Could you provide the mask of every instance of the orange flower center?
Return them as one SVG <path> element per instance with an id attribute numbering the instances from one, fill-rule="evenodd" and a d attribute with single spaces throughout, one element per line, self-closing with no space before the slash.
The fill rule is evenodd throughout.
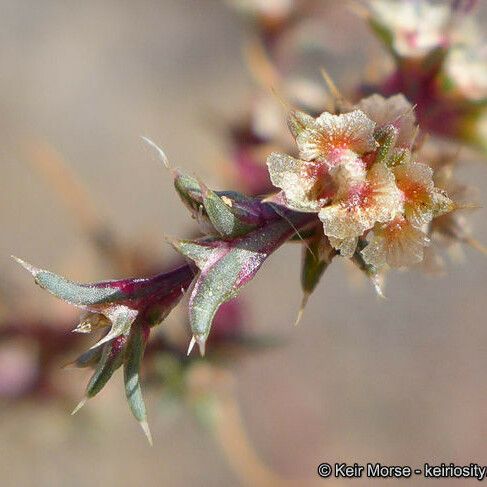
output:
<path id="1" fill-rule="evenodd" d="M 397 181 L 398 188 L 403 192 L 405 200 L 408 204 L 421 205 L 428 204 L 430 200 L 430 196 L 429 193 L 423 184 L 407 179 L 401 179 Z"/>
<path id="2" fill-rule="evenodd" d="M 407 226 L 407 221 L 402 217 L 398 217 L 388 224 L 383 230 L 383 234 L 388 242 L 394 241 L 404 230 L 406 224 Z"/>
<path id="3" fill-rule="evenodd" d="M 350 147 L 353 142 L 353 138 L 348 135 L 341 133 L 328 133 L 323 135 L 319 143 L 319 147 L 322 152 L 328 155 L 336 150 L 338 155 L 342 150 L 350 148 Z"/>

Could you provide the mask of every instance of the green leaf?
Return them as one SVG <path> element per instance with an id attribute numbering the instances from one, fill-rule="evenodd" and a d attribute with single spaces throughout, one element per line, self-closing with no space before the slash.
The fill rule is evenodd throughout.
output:
<path id="1" fill-rule="evenodd" d="M 105 343 L 97 367 L 88 384 L 86 390 L 85 398 L 76 406 L 72 413 L 73 415 L 80 410 L 87 400 L 98 394 L 103 388 L 112 376 L 115 371 L 121 366 L 123 359 L 123 351 L 126 341 L 126 337 L 119 337 L 109 343 Z M 83 354 L 86 358 L 87 354 Z M 96 350 L 100 349 L 98 346 Z"/>
<path id="2" fill-rule="evenodd" d="M 301 284 L 303 291 L 303 298 L 296 322 L 297 325 L 302 317 L 305 307 L 310 296 L 318 284 L 322 275 L 336 254 L 336 252 L 330 245 L 327 239 L 320 235 L 316 235 L 311 239 L 304 243 L 302 265 L 301 280 Z"/>
<path id="3" fill-rule="evenodd" d="M 57 297 L 71 304 L 82 307 L 102 304 L 126 297 L 123 293 L 116 285 L 117 281 L 108 281 L 104 283 L 84 284 L 80 284 L 69 280 L 63 277 L 46 270 L 38 268 L 16 257 L 13 258 L 33 275 L 36 283 L 41 287 Z"/>
<path id="4" fill-rule="evenodd" d="M 203 199 L 204 206 L 207 214 L 215 230 L 224 238 L 230 238 L 240 236 L 245 234 L 252 230 L 256 225 L 251 225 L 240 218 L 236 211 L 232 209 L 232 200 L 226 196 L 221 197 L 209 189 L 204 185 L 200 183 Z"/>
<path id="5" fill-rule="evenodd" d="M 250 197 L 234 191 L 212 191 L 201 182 L 178 171 L 175 172 L 174 185 L 181 199 L 191 212 L 193 216 L 198 222 L 204 233 L 211 235 L 218 235 L 224 238 L 232 238 L 243 235 L 265 222 L 268 218 L 273 216 L 273 211 L 270 205 L 262 202 L 258 199 Z"/>
<path id="6" fill-rule="evenodd" d="M 121 314 L 129 315 L 131 310 L 142 310 L 155 302 L 179 301 L 181 288 L 187 288 L 193 279 L 192 269 L 187 266 L 182 266 L 171 271 L 158 274 L 148 278 L 131 278 L 119 280 L 102 281 L 93 283 L 85 284 L 76 283 L 46 270 L 40 269 L 19 259 L 15 258 L 21 265 L 31 273 L 38 284 L 52 294 L 69 303 L 94 313 L 101 313 L 114 322 L 118 319 Z"/>
<path id="7" fill-rule="evenodd" d="M 172 243 L 176 249 L 185 256 L 193 260 L 200 270 L 191 295 L 189 305 L 189 316 L 193 337 L 192 344 L 196 341 L 200 348 L 200 352 L 204 354 L 206 342 L 214 316 L 220 305 L 236 296 L 242 287 L 253 278 L 267 257 L 298 230 L 317 217 L 316 216 L 302 213 L 289 213 L 289 217 L 277 219 L 268 223 L 244 236 L 231 241 L 222 241 L 211 239 L 192 242 L 184 241 Z"/>
<path id="8" fill-rule="evenodd" d="M 158 324 L 173 308 L 180 300 L 185 290 L 191 283 L 194 277 L 194 270 L 192 266 L 185 265 L 171 271 L 158 274 L 149 278 L 133 278 L 84 284 L 73 282 L 52 272 L 37 268 L 17 258 L 18 262 L 32 274 L 39 285 L 57 297 L 88 311 L 105 316 L 110 321 L 101 324 L 111 326 L 110 332 L 91 348 L 96 347 L 122 335 L 128 335 L 132 324 L 139 314 L 152 318 L 154 324 Z M 86 323 L 82 322 L 75 331 L 80 332 L 91 331 L 92 325 L 90 318 L 86 318 Z"/>
<path id="9" fill-rule="evenodd" d="M 171 245 L 186 258 L 191 260 L 200 269 L 204 268 L 210 260 L 214 259 L 216 260 L 222 249 L 218 245 L 218 241 L 209 238 L 197 241 L 189 240 L 174 240 L 170 241 Z M 221 246 L 225 246 L 224 242 Z"/>
<path id="10" fill-rule="evenodd" d="M 128 403 L 133 414 L 141 426 L 150 444 L 152 445 L 152 439 L 147 420 L 145 404 L 143 399 L 140 381 L 140 370 L 146 343 L 148 337 L 141 326 L 134 326 L 130 334 L 126 348 L 124 364 L 124 375 L 125 391 Z"/>
<path id="11" fill-rule="evenodd" d="M 324 260 L 320 247 L 323 245 L 321 239 L 315 238 L 304 245 L 301 279 L 302 288 L 305 294 L 311 294 L 317 285 L 323 273 L 326 269 L 330 262 L 330 260 Z"/>
<path id="12" fill-rule="evenodd" d="M 174 172 L 174 185 L 177 192 L 184 204 L 193 212 L 198 212 L 203 203 L 203 199 L 201 193 L 201 189 L 198 180 L 183 173 L 178 170 Z"/>

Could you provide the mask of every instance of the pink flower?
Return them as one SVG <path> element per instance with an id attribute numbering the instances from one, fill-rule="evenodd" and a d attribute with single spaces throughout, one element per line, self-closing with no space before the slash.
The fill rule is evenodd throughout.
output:
<path id="1" fill-rule="evenodd" d="M 390 169 L 383 164 L 377 163 L 368 171 L 366 179 L 362 182 L 354 183 L 341 189 L 334 199 L 332 204 L 323 208 L 319 213 L 319 218 L 323 223 L 325 236 L 328 236 L 333 247 L 340 250 L 341 254 L 347 257 L 351 257 L 355 251 L 358 239 L 367 230 L 371 229 L 376 222 L 386 222 L 392 219 L 402 208 L 400 194 L 395 185 L 394 177 Z"/>
<path id="2" fill-rule="evenodd" d="M 340 162 L 341 157 L 351 151 L 359 156 L 376 148 L 377 144 L 373 136 L 375 125 L 362 110 L 355 110 L 348 113 L 337 115 L 325 112 L 315 119 L 301 112 L 290 112 L 289 125 L 298 146 L 300 158 L 306 161 L 318 160 L 332 166 Z"/>
<path id="3" fill-rule="evenodd" d="M 424 247 L 429 245 L 429 238 L 424 232 L 412 226 L 410 222 L 403 217 L 399 216 L 390 222 L 384 225 L 377 225 L 374 229 L 368 245 L 361 252 L 362 256 L 366 263 L 378 269 L 383 268 L 386 264 L 395 268 L 409 266 L 413 265 L 422 261 L 424 256 Z"/>
<path id="4" fill-rule="evenodd" d="M 435 4 L 429 0 L 404 1 L 388 0 L 369 0 L 369 9 L 372 25 L 376 28 L 386 32 L 392 49 L 398 56 L 415 58 L 424 57 L 433 50 L 443 45 L 448 41 L 452 12 L 449 5 Z"/>
<path id="5" fill-rule="evenodd" d="M 285 200 L 290 208 L 301 211 L 318 212 L 333 196 L 343 179 L 361 181 L 365 179 L 365 163 L 359 156 L 376 149 L 377 145 L 373 136 L 375 124 L 360 109 L 346 114 L 336 115 L 325 112 L 316 119 L 302 112 L 292 111 L 288 120 L 289 129 L 295 138 L 299 150 L 300 160 L 286 154 L 272 153 L 268 158 L 267 162 L 272 183 L 283 190 Z"/>
<path id="6" fill-rule="evenodd" d="M 414 161 L 412 150 L 417 127 L 413 108 L 402 94 L 387 98 L 374 95 L 359 102 L 356 110 L 338 115 L 323 113 L 316 119 L 302 112 L 292 111 L 288 120 L 289 128 L 296 141 L 299 152 L 299 159 L 280 153 L 272 153 L 267 160 L 272 183 L 282 189 L 280 201 L 293 210 L 317 213 L 323 225 L 324 233 L 333 248 L 339 251 L 342 256 L 353 257 L 360 239 L 365 239 L 372 229 L 373 238 L 364 250 L 364 258 L 370 265 L 381 267 L 387 263 L 392 266 L 408 265 L 422 259 L 427 237 L 422 231 L 423 226 L 430 223 L 433 218 L 451 211 L 454 205 L 445 193 L 434 186 L 432 168 Z"/>
<path id="7" fill-rule="evenodd" d="M 361 100 L 356 106 L 366 114 L 370 119 L 374 121 L 378 129 L 391 125 L 398 130 L 398 134 L 396 143 L 396 147 L 411 147 L 417 129 L 416 120 L 413 107 L 405 97 L 404 95 L 400 94 L 385 98 L 377 93 Z"/>
<path id="8" fill-rule="evenodd" d="M 434 187 L 433 178 L 433 170 L 428 166 L 422 163 L 412 162 L 394 168 L 394 172 L 396 179 L 396 183 L 402 194 L 404 202 L 404 214 L 411 224 L 418 228 L 430 222 L 435 217 L 453 210 L 453 203 L 444 192 Z"/>

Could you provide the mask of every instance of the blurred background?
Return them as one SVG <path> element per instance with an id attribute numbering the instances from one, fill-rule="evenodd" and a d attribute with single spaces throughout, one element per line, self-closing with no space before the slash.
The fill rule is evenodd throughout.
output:
<path id="1" fill-rule="evenodd" d="M 125 275 L 97 250 L 86 230 L 95 221 L 108 226 L 117 239 L 137 248 L 142 257 L 165 265 L 176 258 L 163 236 L 186 236 L 192 231 L 191 220 L 173 190 L 171 178 L 139 138 L 144 134 L 163 147 L 170 161 L 219 189 L 232 186 L 224 161 L 230 156 L 224 126 L 247 112 L 256 86 L 242 53 L 249 27 L 225 2 L 216 0 L 64 1 L 0 0 L 0 223 L 0 316 L 5 320 L 66 320 L 68 329 L 76 324 L 76 312 L 34 286 L 31 279 L 9 258 L 13 254 L 78 281 L 94 281 Z M 300 248 L 289 245 L 273 256 L 243 293 L 246 305 L 246 326 L 257 334 L 277 336 L 282 345 L 228 363 L 246 431 L 261 460 L 285 478 L 314 478 L 317 465 L 323 461 L 368 462 L 419 466 L 424 462 L 486 462 L 487 411 L 485 407 L 487 354 L 485 257 L 466 247 L 463 258 L 449 261 L 446 276 L 428 276 L 418 272 L 390 273 L 385 301 L 377 298 L 370 284 L 352 274 L 340 258 L 327 270 L 298 327 L 292 327 L 300 301 Z M 83 394 L 88 372 L 60 369 L 82 350 L 78 346 L 56 357 L 54 383 L 68 391 L 68 399 L 55 403 L 40 397 L 15 401 L 17 380 L 29 381 L 29 360 L 38 352 L 19 340 L 0 342 L 0 375 L 5 399 L 0 399 L 0 470 L 4 486 L 165 485 L 238 486 L 238 479 L 216 437 L 182 404 L 169 407 L 161 398 L 163 386 L 145 392 L 155 446 L 150 449 L 126 406 L 120 374 L 74 418 L 68 414 Z M 363 21 L 340 1 L 322 1 L 319 15 L 308 24 L 322 49 L 303 59 L 300 68 L 307 77 L 321 84 L 319 69 L 324 65 L 344 92 L 361 78 L 368 62 L 386 55 Z M 467 151 L 461 178 L 480 187 L 479 204 L 486 205 L 487 166 Z M 60 192 L 45 160 L 59 159 L 81 190 Z M 477 239 L 487 243 L 485 209 L 469 214 Z M 164 326 L 185 327 L 183 306 Z M 442 480 L 441 485 L 461 485 L 474 481 Z M 340 485 L 373 485 L 364 478 Z M 485 29 L 485 4 L 478 15 Z M 426 485 L 428 481 L 413 479 L 414 485 Z"/>

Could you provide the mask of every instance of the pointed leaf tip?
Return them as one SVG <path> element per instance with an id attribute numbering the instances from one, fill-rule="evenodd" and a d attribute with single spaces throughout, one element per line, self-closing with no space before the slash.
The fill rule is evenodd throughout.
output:
<path id="1" fill-rule="evenodd" d="M 242 287 L 252 279 L 266 259 L 298 229 L 305 225 L 313 218 L 306 214 L 294 214 L 290 224 L 286 219 L 272 220 L 245 236 L 230 242 L 224 241 L 189 242 L 190 249 L 184 249 L 183 253 L 187 258 L 191 249 L 191 256 L 200 270 L 195 281 L 189 302 L 189 319 L 192 332 L 200 349 L 201 354 L 205 354 L 205 342 L 209 334 L 214 316 L 220 306 L 236 296 Z"/>
<path id="2" fill-rule="evenodd" d="M 140 421 L 139 423 L 151 447 L 153 446 L 153 441 L 149 425 L 147 421 L 145 419 L 144 421 Z"/>
<path id="3" fill-rule="evenodd" d="M 85 284 L 75 282 L 47 270 L 36 267 L 16 257 L 12 257 L 34 277 L 36 284 L 58 298 L 76 306 L 86 309 L 93 305 L 99 305 L 112 302 L 119 300 L 128 298 L 127 294 L 121 291 L 117 285 L 117 281 L 109 281 L 97 283 Z"/>
<path id="4" fill-rule="evenodd" d="M 140 326 L 136 326 L 130 333 L 124 358 L 124 378 L 126 398 L 133 415 L 139 423 L 145 434 L 150 444 L 152 445 L 152 439 L 147 420 L 146 409 L 142 394 L 140 379 L 140 370 L 145 348 L 147 336 L 144 329 Z"/>
<path id="5" fill-rule="evenodd" d="M 193 336 L 190 341 L 187 352 L 187 356 L 189 356 L 191 353 L 193 349 L 195 344 L 196 344 L 196 340 L 194 336 Z"/>
<path id="6" fill-rule="evenodd" d="M 304 311 L 310 296 L 310 293 L 306 292 L 304 292 L 300 307 L 294 325 L 295 326 L 299 325 L 301 321 L 304 314 Z"/>
<path id="7" fill-rule="evenodd" d="M 84 397 L 73 410 L 71 413 L 71 415 L 75 415 L 85 404 L 86 403 L 88 398 L 86 397 Z"/>
<path id="8" fill-rule="evenodd" d="M 159 159 L 168 170 L 170 167 L 169 161 L 166 155 L 162 149 L 150 139 L 144 136 L 141 136 L 141 139 L 148 145 L 155 150 L 157 154 Z"/>
<path id="9" fill-rule="evenodd" d="M 370 277 L 370 279 L 373 285 L 377 295 L 381 298 L 386 300 L 388 299 L 383 290 L 383 279 L 380 278 L 382 277 L 378 275 L 374 275 Z"/>
<path id="10" fill-rule="evenodd" d="M 208 264 L 206 263 L 223 251 L 218 247 L 212 246 L 209 241 L 174 240 L 170 242 L 174 249 L 186 258 L 191 260 L 199 269 L 203 269 Z"/>
<path id="11" fill-rule="evenodd" d="M 200 354 L 203 358 L 205 356 L 206 346 L 206 337 L 202 336 L 200 337 L 196 337 L 196 341 L 198 345 L 200 353 Z"/>
<path id="12" fill-rule="evenodd" d="M 116 339 L 114 342 L 106 344 L 102 346 L 102 353 L 95 370 L 86 387 L 86 398 L 91 398 L 95 396 L 103 389 L 110 379 L 115 371 L 120 367 L 123 359 L 123 346 L 122 348 Z M 85 353 L 89 356 L 94 350 L 89 350 Z"/>
<path id="13" fill-rule="evenodd" d="M 25 269 L 32 274 L 35 278 L 40 271 L 42 270 L 25 261 L 13 255 L 11 257 Z"/>

